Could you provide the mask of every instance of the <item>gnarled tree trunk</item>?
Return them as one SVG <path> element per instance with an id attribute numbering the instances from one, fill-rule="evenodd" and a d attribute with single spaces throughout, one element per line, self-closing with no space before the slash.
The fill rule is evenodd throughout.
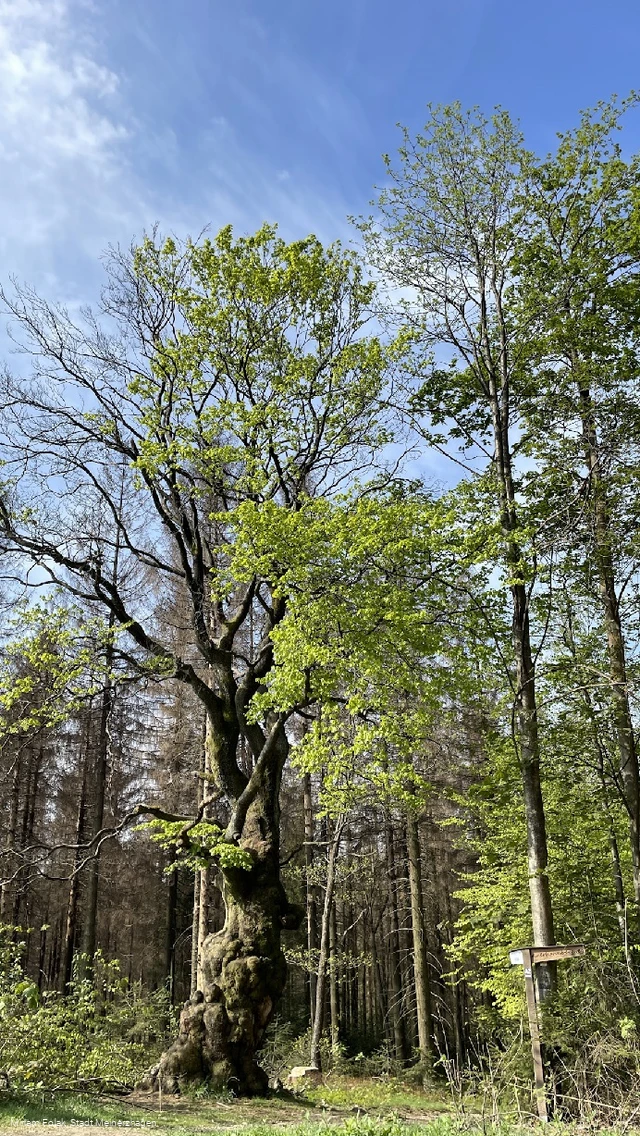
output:
<path id="1" fill-rule="evenodd" d="M 280 877 L 278 828 L 279 824 L 278 798 L 281 762 L 277 762 L 278 769 L 266 771 L 244 817 L 238 846 L 251 854 L 253 865 L 250 870 L 237 867 L 220 869 L 226 914 L 223 930 L 206 937 L 200 962 L 201 985 L 185 1004 L 180 1017 L 179 1035 L 143 1083 L 148 1087 L 176 1093 L 184 1083 L 206 1081 L 214 1087 L 227 1087 L 239 1095 L 258 1095 L 267 1089 L 267 1075 L 256 1060 L 266 1031 L 285 986 L 287 968 L 281 944 L 282 930 L 299 926 L 304 911 L 288 902 Z"/>

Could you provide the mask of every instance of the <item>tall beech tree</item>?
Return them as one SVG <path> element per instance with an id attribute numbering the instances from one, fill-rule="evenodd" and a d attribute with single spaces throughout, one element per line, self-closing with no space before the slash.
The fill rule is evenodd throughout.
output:
<path id="1" fill-rule="evenodd" d="M 623 114 L 639 100 L 635 96 L 585 112 L 578 128 L 562 135 L 555 153 L 529 164 L 521 234 L 517 250 L 515 288 L 521 315 L 535 334 L 535 351 L 531 360 L 532 383 L 527 402 L 525 445 L 529 457 L 536 461 L 540 524 L 547 542 L 556 546 L 572 579 L 576 595 L 593 593 L 601 613 L 609 673 L 609 715 L 616 740 L 617 769 L 607 771 L 623 802 L 628 818 L 635 902 L 640 904 L 640 782 L 636 734 L 630 702 L 623 592 L 627 592 L 635 608 L 638 561 L 636 539 L 638 520 L 637 491 L 640 426 L 637 405 L 637 378 L 640 365 L 638 318 L 640 311 L 640 243 L 638 237 L 638 155 L 625 162 L 616 136 Z"/>
<path id="2" fill-rule="evenodd" d="M 224 927 L 203 944 L 202 983 L 182 1012 L 179 1037 L 150 1076 L 150 1083 L 174 1090 L 179 1080 L 207 1078 L 246 1093 L 263 1091 L 267 1078 L 256 1062 L 257 1050 L 285 985 L 281 931 L 298 925 L 302 912 L 288 901 L 280 876 L 279 791 L 290 744 L 287 723 L 295 711 L 341 688 L 354 651 L 389 634 L 389 653 L 402 627 L 415 637 L 430 625 L 419 600 L 434 571 L 388 597 L 408 524 L 414 550 L 427 539 L 420 505 L 392 496 L 385 502 L 365 480 L 379 449 L 392 436 L 380 408 L 400 347 L 363 334 L 374 292 L 353 255 L 337 246 L 324 249 L 314 237 L 288 245 L 268 226 L 252 236 L 235 240 L 229 228 L 198 244 L 148 239 L 129 253 L 111 253 L 101 316 L 86 312 L 81 325 L 26 288 L 4 296 L 16 337 L 33 361 L 32 377 L 4 374 L 2 403 L 3 490 L 0 511 L 4 540 L 47 575 L 113 624 L 113 656 L 139 674 L 177 679 L 191 687 L 207 717 L 207 792 L 193 816 L 180 816 L 141 804 L 160 826 L 159 839 L 198 864 L 218 863 L 226 911 Z M 169 580 L 185 596 L 189 618 L 188 649 L 181 651 L 154 598 Z M 212 804 L 225 815 L 221 826 L 205 819 Z M 299 637 L 301 608 L 307 613 L 306 648 Z M 96 511 L 110 515 L 110 526 L 95 526 Z M 334 506 L 331 500 L 351 488 L 350 497 Z M 125 491 L 111 470 L 125 471 Z M 118 579 L 111 570 L 118 548 Z"/>
<path id="3" fill-rule="evenodd" d="M 386 158 L 389 183 L 377 198 L 378 216 L 362 226 L 371 262 L 401 294 L 395 302 L 401 317 L 412 326 L 418 350 L 416 371 L 418 378 L 409 402 L 414 424 L 430 444 L 444 445 L 476 477 L 475 492 L 484 497 L 483 516 L 498 513 L 501 538 L 497 551 L 510 601 L 512 619 L 510 680 L 513 694 L 513 739 L 519 762 L 526 816 L 529 884 L 534 943 L 544 946 L 555 942 L 553 915 L 547 868 L 548 854 L 545 815 L 541 788 L 535 662 L 530 623 L 532 560 L 527 544 L 527 519 L 518 503 L 517 453 L 522 375 L 528 361 L 529 337 L 525 326 L 517 323 L 508 293 L 519 224 L 519 196 L 526 156 L 520 134 L 504 111 L 489 119 L 454 105 L 434 108 L 422 132 L 412 138 L 406 130 L 397 164 Z M 553 976 L 550 968 L 541 968 L 541 994 L 550 991 Z"/>

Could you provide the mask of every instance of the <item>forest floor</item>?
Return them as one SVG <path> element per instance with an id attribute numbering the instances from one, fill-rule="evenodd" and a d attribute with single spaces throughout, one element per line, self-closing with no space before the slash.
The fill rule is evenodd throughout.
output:
<path id="1" fill-rule="evenodd" d="M 537 1120 L 514 1116 L 495 1126 L 480 1107 L 463 1112 L 455 1108 L 445 1089 L 426 1091 L 407 1085 L 396 1079 L 348 1077 L 330 1074 L 323 1085 L 300 1094 L 282 1093 L 259 1099 L 238 1099 L 198 1094 L 159 1098 L 157 1094 L 135 1092 L 125 1097 L 63 1095 L 43 1102 L 0 1099 L 0 1136 L 50 1136 L 53 1127 L 57 1136 L 95 1136 L 98 1127 L 108 1136 L 115 1136 L 125 1129 L 129 1136 L 227 1136 L 331 1136 L 336 1136 L 336 1131 L 352 1136 L 487 1136 L 488 1129 L 496 1136 L 529 1136 L 540 1127 Z M 581 1136 L 594 1131 L 594 1126 L 580 1123 L 565 1124 L 555 1121 L 552 1127 L 557 1136 Z M 629 1122 L 608 1130 L 613 1136 L 640 1136 L 637 1119 L 632 1129 Z M 605 1136 L 606 1129 L 600 1128 L 600 1136 Z"/>
<path id="2" fill-rule="evenodd" d="M 322 1085 L 299 1095 L 284 1093 L 261 1099 L 239 1099 L 205 1096 L 159 1097 L 155 1094 L 136 1092 L 122 1098 L 62 1096 L 50 1102 L 0 1101 L 0 1127 L 15 1136 L 49 1136 L 53 1126 L 57 1136 L 95 1136 L 96 1127 L 109 1130 L 110 1136 L 124 1128 L 133 1136 L 194 1136 L 202 1133 L 226 1132 L 240 1136 L 273 1136 L 274 1129 L 286 1136 L 329 1136 L 336 1126 L 353 1136 L 410 1136 L 418 1130 L 424 1136 L 448 1136 L 462 1127 L 444 1093 L 430 1093 L 404 1085 L 400 1081 L 342 1077 L 331 1074 Z M 478 1130 L 483 1127 L 478 1117 Z"/>

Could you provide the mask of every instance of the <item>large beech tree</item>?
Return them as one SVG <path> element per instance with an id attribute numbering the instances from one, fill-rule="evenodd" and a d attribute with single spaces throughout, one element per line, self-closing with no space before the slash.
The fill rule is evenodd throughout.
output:
<path id="1" fill-rule="evenodd" d="M 327 253 L 313 240 L 287 247 L 267 228 L 254 238 L 234 242 L 229 229 L 200 247 L 148 240 L 130 256 L 113 256 L 103 303 L 109 332 L 88 316 L 88 328 L 75 326 L 67 315 L 24 291 L 7 301 L 36 360 L 34 377 L 23 383 L 7 376 L 4 405 L 7 485 L 2 518 L 9 539 L 82 598 L 101 602 L 134 642 L 137 662 L 188 682 L 207 709 L 211 797 L 220 795 L 228 802 L 228 846 L 224 862 L 227 924 L 207 952 L 205 988 L 183 1014 L 180 1037 L 157 1073 L 169 1088 L 179 1075 L 211 1075 L 252 1091 L 264 1085 L 253 1056 L 285 982 L 280 929 L 297 922 L 279 880 L 278 799 L 281 773 L 288 751 L 285 711 L 249 720 L 248 706 L 272 665 L 271 631 L 283 618 L 286 603 L 274 587 L 280 567 L 238 583 L 227 571 L 235 515 L 244 502 L 298 511 L 310 492 L 330 492 L 370 443 L 374 424 L 361 413 L 380 389 L 385 359 L 376 341 L 356 341 L 371 294 L 350 257 L 336 250 Z M 177 577 L 188 598 L 194 653 L 179 655 L 145 595 L 157 576 Z M 127 465 L 137 494 L 127 511 L 113 493 L 111 467 Z M 131 576 L 125 585 L 115 585 L 108 569 L 116 538 L 128 556 Z M 243 769 L 237 752 L 241 736 L 251 756 Z M 110 524 L 99 526 L 106 510 Z"/>
<path id="2" fill-rule="evenodd" d="M 335 659 L 349 660 L 348 632 L 333 620 L 333 645 L 322 648 L 341 586 L 346 586 L 350 560 L 359 558 L 347 604 L 355 638 L 373 634 L 379 647 L 384 627 L 405 611 L 401 602 L 383 605 L 395 567 L 393 548 L 404 501 L 387 496 L 390 519 L 372 526 L 370 544 L 363 536 L 378 505 L 368 468 L 391 435 L 380 410 L 398 348 L 363 334 L 373 291 L 352 254 L 310 238 L 288 245 L 268 226 L 249 238 L 234 239 L 229 228 L 200 243 L 147 240 L 129 253 L 111 253 L 101 315 L 85 312 L 80 323 L 25 288 L 4 296 L 16 338 L 32 358 L 31 376 L 4 375 L 2 404 L 3 483 L 1 521 L 7 544 L 37 567 L 34 583 L 49 577 L 104 614 L 114 630 L 114 655 L 138 673 L 181 680 L 190 686 L 207 713 L 207 770 L 204 797 L 192 817 L 173 816 L 149 805 L 161 838 L 200 863 L 218 861 L 226 909 L 225 927 L 203 943 L 202 983 L 182 1012 L 179 1036 L 150 1077 L 170 1091 L 183 1077 L 230 1084 L 239 1092 L 259 1092 L 267 1083 L 255 1055 L 285 984 L 281 930 L 299 925 L 301 913 L 283 891 L 279 864 L 279 790 L 290 747 L 287 724 L 291 716 L 344 682 Z M 189 633 L 178 636 L 158 601 L 168 580 L 185 598 Z M 318 628 L 303 647 L 297 622 L 304 597 Z M 385 473 L 379 469 L 376 486 L 382 516 Z M 383 590 L 365 592 L 367 570 Z M 274 646 L 279 643 L 290 664 L 281 667 Z M 421 582 L 413 576 L 409 585 L 418 602 Z M 115 547 L 120 558 L 117 581 L 112 570 Z"/>

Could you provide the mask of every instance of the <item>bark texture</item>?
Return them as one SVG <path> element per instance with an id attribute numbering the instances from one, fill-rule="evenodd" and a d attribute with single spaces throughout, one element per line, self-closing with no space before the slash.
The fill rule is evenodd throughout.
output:
<path id="1" fill-rule="evenodd" d="M 299 926 L 303 916 L 303 909 L 290 905 L 280 880 L 277 800 L 278 778 L 265 778 L 247 810 L 239 845 L 253 856 L 252 869 L 228 868 L 220 873 L 226 914 L 223 930 L 207 936 L 202 945 L 199 969 L 201 985 L 183 1006 L 178 1037 L 143 1083 L 144 1087 L 175 1093 L 186 1083 L 208 1082 L 214 1088 L 226 1087 L 239 1095 L 260 1095 L 267 1090 L 268 1077 L 256 1060 L 267 1027 L 285 987 L 287 968 L 281 944 L 282 930 Z"/>

